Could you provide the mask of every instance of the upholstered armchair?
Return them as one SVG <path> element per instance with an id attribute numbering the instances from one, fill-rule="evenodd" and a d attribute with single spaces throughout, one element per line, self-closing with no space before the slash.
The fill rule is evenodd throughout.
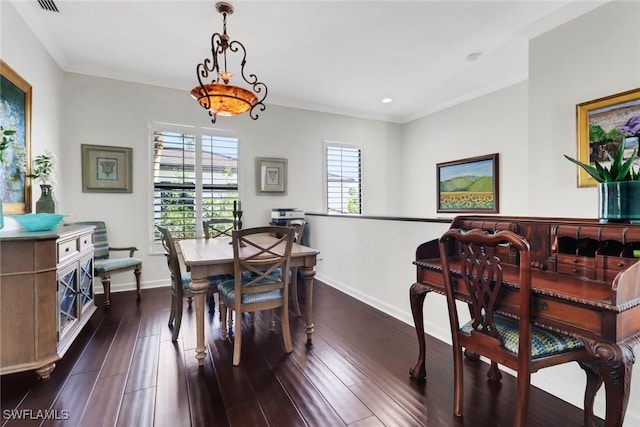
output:
<path id="1" fill-rule="evenodd" d="M 109 245 L 105 221 L 86 221 L 82 222 L 76 222 L 68 225 L 91 225 L 95 227 L 93 235 L 94 253 L 94 276 L 100 276 L 104 290 L 105 300 L 104 305 L 110 307 L 110 296 L 111 274 L 121 272 L 132 270 L 135 276 L 137 295 L 139 299 L 140 295 L 140 278 L 141 274 L 142 260 L 133 256 L 138 249 L 135 247 L 112 247 Z M 110 252 L 126 252 L 129 256 L 125 256 L 110 258 Z"/>

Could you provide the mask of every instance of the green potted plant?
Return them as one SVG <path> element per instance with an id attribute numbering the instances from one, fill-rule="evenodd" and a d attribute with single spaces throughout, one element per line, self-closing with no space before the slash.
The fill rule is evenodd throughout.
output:
<path id="1" fill-rule="evenodd" d="M 41 197 L 36 203 L 36 213 L 55 213 L 55 202 L 52 193 L 52 187 L 54 183 L 52 175 L 55 169 L 55 156 L 46 150 L 45 153 L 35 157 L 33 161 L 33 166 L 31 172 L 27 176 L 39 183 L 41 190 Z"/>
<path id="2" fill-rule="evenodd" d="M 610 163 L 609 167 L 604 166 L 596 160 L 594 166 L 581 162 L 566 155 L 564 157 L 581 167 L 598 182 L 599 198 L 599 218 L 601 222 L 629 222 L 633 223 L 640 222 L 640 171 L 634 170 L 633 165 L 638 155 L 637 148 L 634 148 L 630 157 L 624 160 L 625 143 L 622 141 L 614 158 L 607 153 Z"/>

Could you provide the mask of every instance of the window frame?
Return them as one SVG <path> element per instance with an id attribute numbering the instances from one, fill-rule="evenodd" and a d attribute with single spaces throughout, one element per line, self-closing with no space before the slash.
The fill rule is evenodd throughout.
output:
<path id="1" fill-rule="evenodd" d="M 363 188 L 364 164 L 364 155 L 362 146 L 358 144 L 341 142 L 330 140 L 323 140 L 322 148 L 323 174 L 323 205 L 325 213 L 332 215 L 352 215 L 354 216 L 363 214 L 364 199 Z M 358 151 L 360 163 L 359 180 L 359 203 L 360 211 L 359 213 L 337 212 L 331 212 L 329 208 L 329 182 L 328 159 L 328 149 L 331 147 L 353 149 Z"/>
<path id="2" fill-rule="evenodd" d="M 241 180 L 241 162 L 240 155 L 241 139 L 238 132 L 229 130 L 224 130 L 207 127 L 156 122 L 149 122 L 147 156 L 149 172 L 147 176 L 150 181 L 148 187 L 148 198 L 147 211 L 149 218 L 148 225 L 149 253 L 153 255 L 166 253 L 161 243 L 154 241 L 155 233 L 155 217 L 154 213 L 155 195 L 154 169 L 153 164 L 154 148 L 154 132 L 174 132 L 194 135 L 196 156 L 195 157 L 195 200 L 201 203 L 195 203 L 195 216 L 196 238 L 202 238 L 204 234 L 202 226 L 203 214 L 203 171 L 202 140 L 203 136 L 210 136 L 236 139 L 237 143 L 237 187 L 238 199 L 240 198 Z"/>

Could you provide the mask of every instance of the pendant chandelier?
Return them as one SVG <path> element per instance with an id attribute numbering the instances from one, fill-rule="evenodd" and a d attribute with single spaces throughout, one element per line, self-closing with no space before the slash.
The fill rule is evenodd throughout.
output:
<path id="1" fill-rule="evenodd" d="M 256 74 L 245 75 L 246 50 L 243 44 L 236 40 L 230 40 L 226 28 L 226 18 L 233 13 L 233 7 L 228 3 L 219 1 L 216 5 L 217 11 L 223 15 L 223 30 L 222 34 L 215 32 L 211 37 L 211 48 L 213 59 L 207 58 L 202 63 L 198 64 L 196 69 L 199 85 L 190 90 L 192 97 L 197 100 L 202 107 L 208 110 L 214 124 L 218 115 L 225 116 L 235 116 L 249 111 L 250 117 L 255 120 L 259 117 L 256 111 L 264 111 L 266 107 L 263 102 L 267 94 L 267 87 L 265 83 L 258 81 Z M 229 71 L 227 57 L 228 53 L 241 57 L 239 74 L 249 88 L 240 87 L 229 83 L 234 75 Z M 211 74 L 211 81 L 207 81 Z"/>

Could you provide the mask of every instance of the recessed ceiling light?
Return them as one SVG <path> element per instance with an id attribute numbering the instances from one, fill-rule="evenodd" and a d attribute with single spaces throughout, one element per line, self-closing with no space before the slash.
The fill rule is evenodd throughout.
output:
<path id="1" fill-rule="evenodd" d="M 392 102 L 392 99 L 387 97 L 388 98 L 383 98 L 381 101 L 382 103 L 387 104 Z"/>
<path id="2" fill-rule="evenodd" d="M 482 52 L 474 52 L 469 54 L 468 54 L 466 58 L 468 62 L 469 61 L 472 62 L 477 60 L 482 54 Z"/>

